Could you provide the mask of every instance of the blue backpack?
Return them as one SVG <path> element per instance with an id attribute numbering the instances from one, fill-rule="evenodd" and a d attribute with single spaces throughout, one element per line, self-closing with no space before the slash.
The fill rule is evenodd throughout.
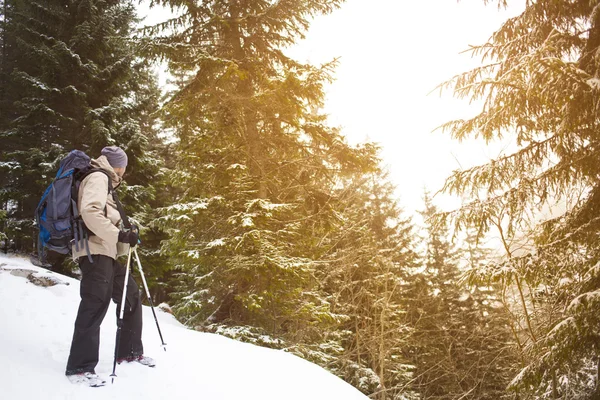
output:
<path id="1" fill-rule="evenodd" d="M 38 257 L 44 266 L 45 262 L 46 249 L 63 254 L 69 254 L 72 250 L 73 244 L 78 252 L 81 240 L 85 246 L 88 257 L 92 263 L 89 250 L 88 239 L 93 233 L 86 228 L 80 215 L 77 204 L 79 187 L 85 177 L 94 172 L 102 172 L 109 178 L 108 193 L 112 192 L 123 221 L 127 220 L 121 205 L 112 189 L 111 179 L 107 172 L 101 169 L 92 167 L 90 157 L 80 150 L 73 150 L 61 161 L 60 166 L 55 178 L 45 191 L 35 211 L 35 220 L 39 230 L 38 241 Z"/>

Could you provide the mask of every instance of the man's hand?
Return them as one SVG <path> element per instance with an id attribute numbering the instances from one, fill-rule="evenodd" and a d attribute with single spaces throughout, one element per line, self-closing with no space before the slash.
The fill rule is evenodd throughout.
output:
<path id="1" fill-rule="evenodd" d="M 129 244 L 131 246 L 135 246 L 137 245 L 139 240 L 139 236 L 136 232 L 132 231 L 120 231 L 118 237 L 118 241 L 120 242 Z"/>

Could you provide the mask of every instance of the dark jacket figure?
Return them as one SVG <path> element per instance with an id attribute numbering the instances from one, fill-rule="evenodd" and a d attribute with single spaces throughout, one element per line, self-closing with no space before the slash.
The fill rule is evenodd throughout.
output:
<path id="1" fill-rule="evenodd" d="M 90 173 L 81 183 L 78 195 L 78 205 L 83 221 L 90 232 L 89 245 L 92 262 L 88 258 L 84 246 L 80 246 L 80 252 L 73 251 L 73 257 L 79 264 L 82 275 L 80 290 L 81 301 L 79 307 L 66 371 L 66 375 L 89 373 L 95 374 L 94 370 L 99 360 L 99 345 L 100 327 L 109 306 L 111 298 L 117 305 L 117 319 L 121 304 L 126 269 L 116 261 L 117 257 L 127 253 L 129 246 L 137 244 L 138 238 L 137 233 L 121 231 L 122 221 L 112 194 L 108 189 L 109 182 L 115 188 L 120 184 L 127 165 L 127 157 L 123 150 L 114 146 L 102 149 L 102 156 L 92 162 L 92 166 L 104 170 L 111 179 L 101 172 Z M 143 348 L 141 339 L 142 327 L 142 312 L 138 287 L 130 275 L 127 286 L 127 293 L 122 330 L 117 358 L 129 361 L 143 357 Z"/>

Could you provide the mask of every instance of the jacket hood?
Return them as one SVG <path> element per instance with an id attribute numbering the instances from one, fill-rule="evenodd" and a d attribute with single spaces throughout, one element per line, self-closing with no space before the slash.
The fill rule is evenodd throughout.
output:
<path id="1" fill-rule="evenodd" d="M 108 161 L 107 156 L 100 156 L 99 158 L 91 160 L 91 166 L 94 168 L 99 168 L 107 172 L 111 179 L 112 184 L 113 188 L 117 188 L 122 182 L 122 178 L 117 175 L 113 168 Z"/>

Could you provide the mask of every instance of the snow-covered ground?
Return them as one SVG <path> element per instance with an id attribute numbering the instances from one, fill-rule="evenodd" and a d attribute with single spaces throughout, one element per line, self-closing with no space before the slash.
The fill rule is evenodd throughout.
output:
<path id="1" fill-rule="evenodd" d="M 95 371 L 109 382 L 99 389 L 70 384 L 64 374 L 79 298 L 79 281 L 34 266 L 26 259 L 0 254 L 0 398 L 10 400 L 93 399 L 132 399 L 156 400 L 160 399 L 229 400 L 319 400 L 364 400 L 368 398 L 345 382 L 316 365 L 287 353 L 238 342 L 221 336 L 188 330 L 169 314 L 156 310 L 168 351 L 163 351 L 150 308 L 144 306 L 144 326 L 143 337 L 146 355 L 157 359 L 157 368 L 149 368 L 138 364 L 118 365 L 114 385 L 108 379 L 112 369 L 115 334 L 115 304 L 111 305 L 101 329 L 100 361 Z M 34 285 L 27 277 L 27 272 L 19 274 L 18 269 L 34 271 L 33 277 L 51 277 L 61 283 L 48 287 Z"/>

